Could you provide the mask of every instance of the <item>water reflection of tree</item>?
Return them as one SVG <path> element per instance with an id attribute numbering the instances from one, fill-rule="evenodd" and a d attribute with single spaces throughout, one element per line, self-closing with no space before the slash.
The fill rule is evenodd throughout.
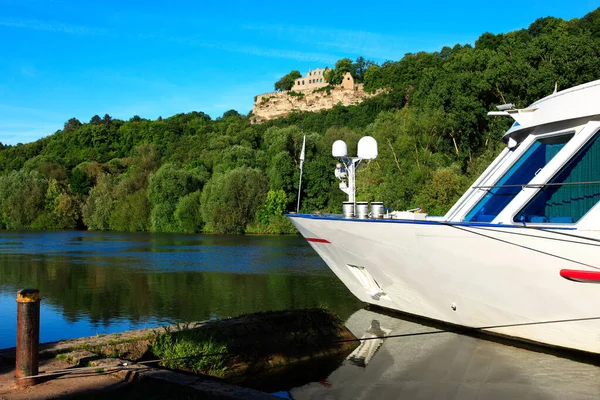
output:
<path id="1" fill-rule="evenodd" d="M 238 315 L 245 313 L 268 310 L 324 306 L 345 318 L 361 306 L 333 276 L 288 275 L 284 274 L 252 274 L 188 271 L 145 271 L 123 266 L 123 260 L 117 261 L 117 257 L 95 257 L 86 261 L 68 256 L 57 256 L 0 254 L 0 281 L 7 285 L 13 286 L 15 291 L 23 287 L 35 287 L 40 289 L 45 302 L 59 307 L 65 318 L 74 322 L 86 315 L 93 323 L 108 324 L 114 318 L 126 319 L 134 322 L 151 317 L 168 320 L 187 321 Z"/>

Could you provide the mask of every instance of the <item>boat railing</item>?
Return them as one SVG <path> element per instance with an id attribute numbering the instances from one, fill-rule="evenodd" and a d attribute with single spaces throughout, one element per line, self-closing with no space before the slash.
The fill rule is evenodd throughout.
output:
<path id="1" fill-rule="evenodd" d="M 484 185 L 480 186 L 474 186 L 473 189 L 479 189 L 488 190 L 496 188 L 524 188 L 522 189 L 529 188 L 540 188 L 558 186 L 565 186 L 588 185 L 592 185 L 596 184 L 596 185 L 600 184 L 600 181 L 586 181 L 582 182 L 571 182 L 535 184 L 519 184 L 497 185 L 492 185 L 488 186 Z"/>

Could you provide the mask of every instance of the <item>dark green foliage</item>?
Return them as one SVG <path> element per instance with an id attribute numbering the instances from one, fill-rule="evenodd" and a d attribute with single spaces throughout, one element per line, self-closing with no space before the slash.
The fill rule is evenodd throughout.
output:
<path id="1" fill-rule="evenodd" d="M 344 75 L 349 71 L 356 83 L 362 83 L 365 78 L 366 71 L 370 66 L 374 65 L 374 61 L 366 60 L 362 57 L 358 57 L 354 63 L 348 58 L 341 59 L 336 62 L 334 69 L 329 69 L 324 73 L 324 77 L 327 82 L 332 85 L 339 85 L 342 81 Z"/>
<path id="2" fill-rule="evenodd" d="M 78 168 L 74 168 L 71 172 L 71 175 L 69 179 L 69 184 L 73 193 L 81 195 L 87 195 L 91 188 L 93 181 L 85 172 Z"/>
<path id="3" fill-rule="evenodd" d="M 72 118 L 65 122 L 64 126 L 63 131 L 74 131 L 81 126 L 82 126 L 82 124 L 79 120 L 75 118 Z"/>
<path id="4" fill-rule="evenodd" d="M 324 92 L 328 94 L 326 95 L 330 95 L 333 88 L 333 86 L 329 85 L 327 85 L 313 90 L 313 93 L 317 93 Z"/>
<path id="5" fill-rule="evenodd" d="M 276 91 L 291 90 L 294 85 L 296 80 L 302 77 L 301 73 L 297 70 L 294 70 L 284 76 L 279 80 L 275 83 L 274 87 Z"/>
<path id="6" fill-rule="evenodd" d="M 362 57 L 358 57 L 352 66 L 352 74 L 354 78 L 357 83 L 362 83 L 364 80 L 364 76 L 368 68 L 372 65 L 374 65 L 374 62 L 370 60 L 366 60 Z"/>
<path id="7" fill-rule="evenodd" d="M 302 98 L 306 95 L 305 94 L 301 92 L 290 91 L 286 93 L 288 94 L 288 95 L 293 97 L 297 97 L 301 99 Z"/>

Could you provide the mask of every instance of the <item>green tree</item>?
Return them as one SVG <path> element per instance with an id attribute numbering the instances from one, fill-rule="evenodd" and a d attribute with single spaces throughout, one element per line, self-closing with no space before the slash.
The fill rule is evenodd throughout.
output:
<path id="1" fill-rule="evenodd" d="M 351 59 L 348 58 L 344 58 L 337 61 L 333 70 L 327 70 L 324 75 L 324 79 L 329 83 L 333 85 L 338 85 L 342 82 L 344 74 L 349 71 L 355 78 L 355 67 Z"/>
<path id="2" fill-rule="evenodd" d="M 367 70 L 370 66 L 375 65 L 373 61 L 369 60 L 365 60 L 362 56 L 356 59 L 352 66 L 353 71 L 350 71 L 357 83 L 361 83 L 364 81 L 364 77 Z"/>
<path id="3" fill-rule="evenodd" d="M 31 227 L 35 229 L 74 229 L 79 225 L 81 218 L 81 205 L 77 197 L 67 192 L 64 186 L 54 179 L 50 179 L 45 197 L 45 208 L 32 223 Z"/>
<path id="4" fill-rule="evenodd" d="M 363 81 L 364 83 L 364 90 L 368 92 L 374 92 L 379 89 L 383 86 L 383 76 L 381 68 L 377 65 L 370 65 L 364 73 Z"/>
<path id="5" fill-rule="evenodd" d="M 79 195 L 83 196 L 88 194 L 90 190 L 93 183 L 92 179 L 88 176 L 86 172 L 76 167 L 71 171 L 71 175 L 69 179 L 69 184 L 72 192 Z"/>
<path id="6" fill-rule="evenodd" d="M 277 81 L 274 85 L 275 90 L 278 91 L 291 90 L 294 85 L 296 80 L 302 77 L 301 73 L 297 70 L 294 70 L 287 74 Z"/>
<path id="7" fill-rule="evenodd" d="M 180 232 L 191 233 L 202 232 L 203 223 L 200 208 L 201 191 L 196 191 L 185 196 L 179 199 L 174 214 L 174 218 L 177 223 Z"/>
<path id="8" fill-rule="evenodd" d="M 261 171 L 245 167 L 241 167 L 225 173 L 216 175 L 206 184 L 201 197 L 201 210 L 203 219 L 216 233 L 233 234 L 239 234 L 244 233 L 248 224 L 253 222 L 257 211 L 264 201 L 268 187 L 266 178 Z"/>
<path id="9" fill-rule="evenodd" d="M 93 230 L 108 230 L 110 227 L 110 220 L 113 210 L 115 202 L 114 186 L 113 178 L 108 174 L 103 174 L 98 177 L 96 185 L 90 191 L 89 195 L 84 204 L 82 209 L 83 221 L 87 227 Z"/>
<path id="10" fill-rule="evenodd" d="M 429 214 L 438 215 L 442 215 L 451 208 L 451 207 L 460 197 L 470 182 L 466 178 L 461 172 L 458 163 L 451 166 L 440 168 L 432 172 L 431 177 L 415 196 L 414 206 L 422 204 Z"/>
<path id="11" fill-rule="evenodd" d="M 147 196 L 146 190 L 142 189 L 125 196 L 124 198 L 116 200 L 109 219 L 109 225 L 111 230 L 132 232 L 139 231 L 148 231 L 150 228 L 150 203 Z"/>
<path id="12" fill-rule="evenodd" d="M 288 197 L 283 190 L 269 190 L 264 203 L 258 210 L 256 218 L 261 227 L 261 232 L 265 232 L 277 234 L 284 234 L 297 232 L 293 226 L 284 215 L 287 209 Z"/>
<path id="13" fill-rule="evenodd" d="M 80 127 L 82 126 L 82 124 L 78 119 L 74 118 L 70 118 L 67 122 L 65 122 L 63 129 L 63 131 L 74 131 Z"/>
<path id="14" fill-rule="evenodd" d="M 261 207 L 258 211 L 257 216 L 257 222 L 265 226 L 269 225 L 269 224 L 273 218 L 283 215 L 286 210 L 287 197 L 285 192 L 282 190 L 269 190 L 266 197 L 265 201 Z"/>
<path id="15" fill-rule="evenodd" d="M 22 171 L 14 171 L 7 175 L 0 176 L 0 224 L 9 229 L 27 229 L 31 228 L 31 223 L 45 210 L 46 196 L 48 185 L 47 180 L 36 171 Z"/>
<path id="16" fill-rule="evenodd" d="M 202 188 L 205 177 L 196 170 L 186 170 L 178 167 L 172 164 L 166 163 L 155 174 L 151 175 L 149 185 L 149 198 L 152 206 L 151 219 L 151 230 L 157 232 L 178 232 L 178 226 L 174 216 L 179 199 Z"/>

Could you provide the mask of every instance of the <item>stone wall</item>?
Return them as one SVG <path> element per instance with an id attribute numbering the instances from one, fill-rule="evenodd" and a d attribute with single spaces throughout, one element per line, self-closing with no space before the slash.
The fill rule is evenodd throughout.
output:
<path id="1" fill-rule="evenodd" d="M 345 89 L 350 90 L 348 89 L 352 89 L 355 87 L 354 80 L 350 72 L 346 72 L 344 75 L 340 86 Z"/>
<path id="2" fill-rule="evenodd" d="M 346 106 L 359 104 L 366 99 L 374 96 L 380 93 L 370 94 L 363 90 L 362 84 L 356 85 L 352 82 L 352 88 L 337 87 L 333 88 L 328 91 L 324 90 L 317 91 L 313 90 L 273 92 L 256 96 L 255 104 L 252 110 L 252 123 L 259 123 L 288 115 L 292 112 L 300 112 L 304 111 L 315 112 L 332 108 L 337 104 Z"/>
<path id="3" fill-rule="evenodd" d="M 308 71 L 306 75 L 301 78 L 296 79 L 295 83 L 291 90 L 294 91 L 301 91 L 311 89 L 316 89 L 322 87 L 327 86 L 327 83 L 324 78 L 324 73 L 330 68 L 316 68 L 318 69 Z"/>

